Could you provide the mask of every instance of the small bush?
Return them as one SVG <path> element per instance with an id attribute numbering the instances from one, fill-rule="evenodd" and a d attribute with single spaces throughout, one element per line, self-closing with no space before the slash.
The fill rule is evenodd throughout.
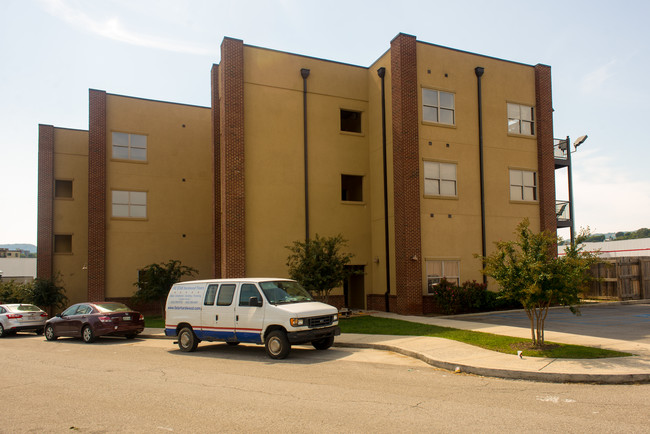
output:
<path id="1" fill-rule="evenodd" d="M 499 298 L 498 294 L 487 290 L 487 285 L 474 281 L 466 281 L 460 287 L 450 282 L 443 278 L 440 283 L 432 288 L 432 294 L 440 313 L 448 315 L 510 309 L 522 307 L 516 303 Z"/>
<path id="2" fill-rule="evenodd" d="M 18 283 L 12 280 L 7 282 L 0 282 L 0 303 L 10 304 L 11 303 L 31 303 L 32 283 Z"/>

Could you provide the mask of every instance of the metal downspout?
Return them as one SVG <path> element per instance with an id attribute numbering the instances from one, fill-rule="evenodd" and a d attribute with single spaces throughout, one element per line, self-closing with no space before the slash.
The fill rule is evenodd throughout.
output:
<path id="1" fill-rule="evenodd" d="M 385 300 L 386 312 L 390 312 L 389 304 L 390 296 L 390 285 L 391 281 L 390 274 L 389 226 L 388 215 L 388 207 L 387 166 L 387 149 L 386 126 L 385 88 L 385 67 L 382 67 L 377 70 L 378 75 L 381 79 L 381 91 L 382 113 L 382 139 L 383 161 L 383 183 L 384 205 L 384 219 L 385 223 L 384 227 L 385 239 L 385 257 L 386 279 L 386 285 Z"/>
<path id="2" fill-rule="evenodd" d="M 480 174 L 480 191 L 481 213 L 481 224 L 482 246 L 482 256 L 486 257 L 486 245 L 485 212 L 484 172 L 483 140 L 482 98 L 481 78 L 484 73 L 484 67 L 475 67 L 475 73 L 477 77 L 478 101 L 478 116 L 479 138 L 479 152 Z M 483 283 L 487 285 L 487 276 L 483 273 Z M 485 268 L 484 263 L 481 267 Z"/>
<path id="3" fill-rule="evenodd" d="M 304 188 L 305 210 L 305 241 L 308 241 L 310 237 L 309 222 L 309 199 L 308 166 L 308 145 L 307 122 L 307 79 L 310 74 L 310 69 L 302 68 L 300 72 L 303 79 L 303 120 L 304 142 Z"/>

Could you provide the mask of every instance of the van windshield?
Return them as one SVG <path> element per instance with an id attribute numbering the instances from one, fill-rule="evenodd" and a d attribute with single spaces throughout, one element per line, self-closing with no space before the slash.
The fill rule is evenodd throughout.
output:
<path id="1" fill-rule="evenodd" d="M 301 302 L 314 301 L 310 294 L 299 284 L 294 281 L 266 281 L 259 284 L 269 302 L 273 304 L 292 303 Z"/>

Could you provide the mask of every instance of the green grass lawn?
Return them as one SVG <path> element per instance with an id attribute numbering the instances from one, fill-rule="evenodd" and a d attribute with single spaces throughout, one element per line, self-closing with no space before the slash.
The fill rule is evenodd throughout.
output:
<path id="1" fill-rule="evenodd" d="M 164 320 L 162 316 L 145 316 L 145 327 L 150 328 L 164 328 L 165 326 Z"/>
<path id="2" fill-rule="evenodd" d="M 563 358 L 588 359 L 631 356 L 631 354 L 597 348 L 546 342 L 546 347 L 541 349 L 531 348 L 532 341 L 528 339 L 518 338 L 424 324 L 392 319 L 367 316 L 363 316 L 346 319 L 341 319 L 339 323 L 342 333 L 376 334 L 389 335 L 427 336 L 451 339 L 491 350 L 509 354 L 516 354 L 518 350 L 522 350 L 525 356 L 534 357 Z"/>

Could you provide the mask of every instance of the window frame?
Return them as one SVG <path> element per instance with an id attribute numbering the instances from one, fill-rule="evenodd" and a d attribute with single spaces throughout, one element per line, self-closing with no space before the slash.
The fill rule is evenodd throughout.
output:
<path id="1" fill-rule="evenodd" d="M 339 132 L 345 134 L 360 135 L 364 135 L 363 126 L 363 111 L 359 110 L 344 108 L 339 108 Z M 358 131 L 349 130 L 343 129 L 343 114 L 344 112 L 357 114 L 359 116 L 358 121 Z"/>
<path id="2" fill-rule="evenodd" d="M 531 203 L 538 202 L 539 198 L 538 190 L 539 184 L 537 171 L 528 169 L 509 168 L 509 197 L 511 202 L 526 202 Z M 513 172 L 521 173 L 521 184 L 513 184 Z M 534 184 L 531 186 L 526 184 L 525 175 L 527 173 L 532 173 Z M 526 199 L 526 188 L 533 188 L 533 199 Z M 518 198 L 513 198 L 513 188 L 518 188 L 520 193 Z"/>
<path id="3" fill-rule="evenodd" d="M 340 178 L 340 198 L 341 202 L 347 204 L 351 203 L 360 204 L 364 203 L 364 180 L 365 176 L 361 175 L 345 173 L 341 173 Z M 356 192 L 360 192 L 361 200 L 355 200 L 347 198 L 345 200 L 343 194 L 345 190 L 349 192 L 353 191 Z M 346 180 L 352 180 L 357 181 L 361 184 L 357 186 L 355 181 L 354 189 L 344 189 L 344 186 L 348 186 L 350 185 L 349 181 L 344 183 L 344 176 Z M 349 193 L 347 197 L 351 196 Z"/>
<path id="4" fill-rule="evenodd" d="M 458 163 L 456 162 L 441 161 L 435 160 L 423 160 L 422 173 L 423 171 L 423 193 L 425 197 L 444 198 L 458 198 Z M 454 166 L 454 179 L 442 178 L 442 165 L 450 166 Z M 454 185 L 454 194 L 442 194 L 442 181 L 449 182 L 453 181 Z M 438 178 L 431 177 L 427 177 L 427 165 L 433 165 L 438 164 Z M 438 193 L 427 192 L 427 180 L 433 181 L 437 181 Z"/>
<path id="5" fill-rule="evenodd" d="M 129 190 L 111 189 L 111 218 L 116 219 L 141 220 L 148 220 L 148 192 L 141 190 Z M 128 202 L 126 203 L 115 201 L 115 193 L 128 193 Z M 128 211 L 128 215 L 115 215 L 115 205 L 122 206 L 127 206 Z M 132 193 L 144 194 L 144 204 L 136 203 L 132 200 Z M 144 207 L 144 216 L 132 215 L 132 210 L 139 209 L 135 207 Z"/>
<path id="6" fill-rule="evenodd" d="M 455 92 L 451 92 L 432 88 L 422 87 L 421 98 L 422 121 L 426 123 L 438 125 L 451 126 L 455 127 L 456 125 Z M 436 92 L 436 105 L 425 102 L 425 92 Z M 452 107 L 443 106 L 441 100 L 441 93 L 444 94 L 451 95 L 452 99 Z M 437 120 L 425 119 L 426 108 L 436 109 L 435 110 Z M 452 123 L 441 121 L 441 111 L 444 110 L 451 113 L 452 117 Z"/>
<path id="7" fill-rule="evenodd" d="M 66 233 L 60 234 L 53 234 L 52 247 L 52 253 L 57 254 L 69 255 L 73 253 L 73 234 Z M 69 250 L 64 251 L 62 250 L 57 250 L 57 245 L 61 246 L 64 243 L 57 243 L 57 238 L 62 239 L 58 237 L 67 237 L 69 240 Z M 65 244 L 68 245 L 67 241 Z"/>
<path id="8" fill-rule="evenodd" d="M 530 106 L 530 105 L 511 102 L 506 102 L 507 132 L 510 135 L 514 135 L 528 137 L 536 137 L 536 130 L 535 126 L 536 122 L 535 111 L 535 106 Z M 530 119 L 524 119 L 522 115 L 524 111 L 523 109 L 530 110 Z M 517 107 L 517 113 L 516 117 L 511 117 L 511 107 Z M 522 126 L 524 123 L 529 125 L 530 133 L 526 132 L 523 132 Z M 511 126 L 516 124 L 512 122 L 516 120 L 517 131 L 511 131 Z"/>
<path id="9" fill-rule="evenodd" d="M 68 179 L 58 178 L 54 180 L 54 199 L 73 200 L 74 198 L 74 184 L 73 179 Z M 68 190 L 56 186 L 63 184 L 61 183 L 69 183 L 69 191 L 70 195 L 66 196 L 59 194 L 57 194 Z"/>
<path id="10" fill-rule="evenodd" d="M 425 259 L 425 267 L 426 279 L 425 294 L 432 294 L 432 287 L 437 286 L 443 278 L 453 283 L 454 281 L 456 286 L 460 286 L 461 274 L 461 260 L 452 258 L 438 259 L 429 258 L 431 259 Z M 439 276 L 430 275 L 427 267 L 428 263 L 437 263 L 437 262 L 441 263 L 441 275 Z M 458 275 L 456 276 L 447 275 L 445 271 L 445 263 L 452 263 L 452 262 L 456 264 Z M 438 279 L 437 283 L 430 283 L 430 279 Z"/>
<path id="11" fill-rule="evenodd" d="M 115 160 L 142 163 L 146 163 L 148 160 L 148 134 L 129 133 L 121 131 L 111 131 L 111 158 Z M 127 135 L 127 142 L 126 146 L 121 144 L 116 144 L 115 134 Z M 141 137 L 145 139 L 144 147 L 140 146 L 132 146 L 133 137 Z M 133 149 L 144 149 L 144 158 L 135 158 L 133 155 Z M 127 157 L 119 156 L 115 155 L 116 148 L 121 149 L 126 149 L 127 153 Z"/>

